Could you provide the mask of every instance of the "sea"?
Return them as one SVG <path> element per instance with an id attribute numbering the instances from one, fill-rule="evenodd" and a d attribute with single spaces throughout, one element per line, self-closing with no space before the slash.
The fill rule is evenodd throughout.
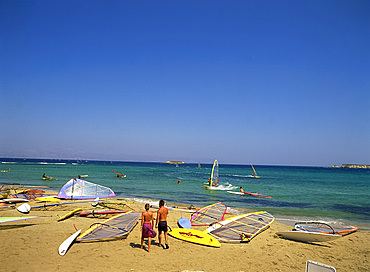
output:
<path id="1" fill-rule="evenodd" d="M 121 198 L 127 198 L 145 203 L 157 204 L 160 199 L 164 199 L 169 204 L 188 207 L 192 205 L 197 207 L 201 207 L 222 201 L 228 207 L 230 212 L 243 213 L 254 211 L 267 211 L 275 217 L 277 221 L 293 226 L 295 222 L 319 220 L 334 224 L 353 225 L 357 226 L 364 230 L 370 230 L 370 169 L 331 168 L 326 167 L 277 166 L 253 165 L 260 178 L 251 178 L 252 169 L 250 165 L 233 165 L 219 163 L 219 190 L 207 190 L 202 186 L 207 183 L 212 167 L 213 162 L 208 164 L 188 163 L 178 165 L 152 162 L 128 162 L 106 161 L 0 158 L 0 184 L 5 185 L 15 184 L 48 186 L 52 190 L 59 191 L 62 186 L 73 177 L 84 176 L 85 180 L 109 187 Z M 238 191 L 241 186 L 245 192 L 256 192 L 273 197 L 268 199 L 247 195 L 237 195 L 228 193 L 228 191 Z M 45 174 L 57 178 L 57 180 L 43 180 L 41 176 Z M 125 174 L 126 178 L 118 178 L 114 171 Z"/>

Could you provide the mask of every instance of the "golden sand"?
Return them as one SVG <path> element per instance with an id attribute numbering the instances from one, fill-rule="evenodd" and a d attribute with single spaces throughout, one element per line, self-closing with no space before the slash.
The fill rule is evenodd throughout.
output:
<path id="1" fill-rule="evenodd" d="M 91 224 L 102 221 L 107 218 L 87 218 L 75 216 L 60 222 L 56 220 L 62 215 L 77 208 L 81 208 L 85 211 L 102 208 L 93 208 L 90 203 L 78 203 L 46 209 L 32 210 L 28 215 L 40 217 L 31 220 L 0 224 L 0 233 L 1 249 L 0 253 L 1 265 L 1 271 L 134 271 L 285 271 L 305 271 L 305 264 L 307 260 L 311 260 L 333 266 L 339 271 L 370 271 L 369 257 L 370 249 L 370 232 L 361 230 L 331 242 L 321 243 L 303 243 L 282 239 L 276 236 L 276 231 L 290 230 L 291 227 L 275 221 L 270 228 L 261 233 L 248 243 L 234 244 L 221 243 L 221 248 L 213 248 L 189 243 L 169 237 L 169 250 L 158 246 L 158 236 L 152 239 L 151 253 L 146 252 L 147 244 L 144 249 L 140 249 L 140 219 L 138 224 L 127 238 L 117 240 L 101 242 L 88 242 L 74 243 L 64 257 L 58 254 L 58 246 L 75 231 L 74 225 L 83 231 L 89 228 Z M 190 217 L 189 213 L 174 211 L 169 211 L 168 225 L 173 228 L 177 227 L 177 220 L 181 217 Z M 0 209 L 0 216 L 22 216 L 15 208 Z M 130 208 L 140 211 L 144 211 L 144 204 L 140 203 L 129 204 Z M 36 202 L 31 202 L 30 206 L 37 206 Z"/>

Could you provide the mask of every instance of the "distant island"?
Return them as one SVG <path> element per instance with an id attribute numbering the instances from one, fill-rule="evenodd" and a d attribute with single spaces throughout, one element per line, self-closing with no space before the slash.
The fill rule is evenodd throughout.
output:
<path id="1" fill-rule="evenodd" d="M 180 161 L 167 161 L 164 163 L 169 164 L 184 164 L 184 162 Z"/>
<path id="2" fill-rule="evenodd" d="M 366 165 L 354 164 L 342 164 L 342 166 L 340 167 L 336 165 L 331 166 L 331 168 L 355 168 L 366 169 L 370 169 L 370 165 Z"/>

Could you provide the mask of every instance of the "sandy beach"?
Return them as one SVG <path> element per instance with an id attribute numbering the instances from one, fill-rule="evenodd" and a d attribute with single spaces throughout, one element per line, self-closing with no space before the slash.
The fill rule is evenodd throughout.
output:
<path id="1" fill-rule="evenodd" d="M 32 210 L 28 215 L 40 217 L 31 220 L 0 224 L 0 237 L 2 248 L 0 255 L 2 271 L 305 271 L 305 264 L 308 259 L 333 266 L 339 271 L 369 271 L 370 232 L 361 230 L 331 242 L 310 244 L 291 241 L 279 238 L 275 233 L 284 230 L 290 230 L 291 227 L 275 221 L 268 229 L 258 235 L 248 243 L 234 244 L 221 243 L 221 248 L 213 248 L 189 243 L 169 237 L 169 250 L 158 246 L 158 236 L 152 239 L 151 253 L 147 252 L 147 243 L 144 249 L 140 249 L 140 221 L 127 238 L 117 240 L 101 242 L 86 242 L 74 243 L 65 256 L 59 256 L 58 251 L 59 245 L 75 231 L 74 225 L 84 232 L 92 223 L 102 221 L 102 218 L 87 218 L 75 216 L 60 222 L 57 221 L 58 217 L 76 208 L 81 208 L 85 211 L 89 211 L 93 208 L 90 203 L 78 203 L 46 209 Z M 170 227 L 175 228 L 180 217 L 190 217 L 190 213 L 175 211 L 170 211 L 168 221 Z M 16 209 L 12 208 L 0 209 L 1 216 L 23 216 Z M 133 209 L 139 211 L 144 211 L 144 203 L 132 203 L 127 207 L 123 207 L 123 211 Z M 35 202 L 31 200 L 30 206 L 36 206 Z M 197 227 L 201 230 L 206 228 Z M 95 209 L 104 209 L 97 207 Z"/>

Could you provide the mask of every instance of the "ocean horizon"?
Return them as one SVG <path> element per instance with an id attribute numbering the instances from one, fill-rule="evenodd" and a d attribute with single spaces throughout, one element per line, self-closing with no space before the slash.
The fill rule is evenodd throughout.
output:
<path id="1" fill-rule="evenodd" d="M 112 188 L 118 197 L 128 198 L 143 202 L 157 203 L 160 198 L 169 203 L 192 205 L 201 207 L 218 202 L 222 202 L 232 210 L 238 212 L 258 211 L 265 210 L 274 215 L 276 219 L 287 224 L 293 224 L 297 221 L 314 220 L 321 220 L 334 223 L 355 225 L 363 229 L 370 230 L 370 203 L 368 195 L 370 187 L 369 179 L 370 169 L 336 168 L 313 166 L 257 165 L 253 165 L 261 179 L 250 178 L 252 171 L 251 165 L 235 164 L 224 164 L 219 161 L 220 183 L 219 190 L 206 190 L 202 185 L 207 183 L 213 163 L 201 164 L 198 169 L 198 163 L 168 164 L 161 162 L 112 161 L 59 159 L 14 158 L 0 158 L 0 184 L 44 185 L 57 192 L 69 179 L 83 175 L 85 180 Z M 238 191 L 241 186 L 247 192 L 257 192 L 274 198 L 268 199 L 251 196 L 243 196 L 231 194 L 226 191 Z M 57 178 L 57 180 L 42 180 L 43 173 Z M 117 178 L 113 171 L 125 174 L 127 178 Z"/>

